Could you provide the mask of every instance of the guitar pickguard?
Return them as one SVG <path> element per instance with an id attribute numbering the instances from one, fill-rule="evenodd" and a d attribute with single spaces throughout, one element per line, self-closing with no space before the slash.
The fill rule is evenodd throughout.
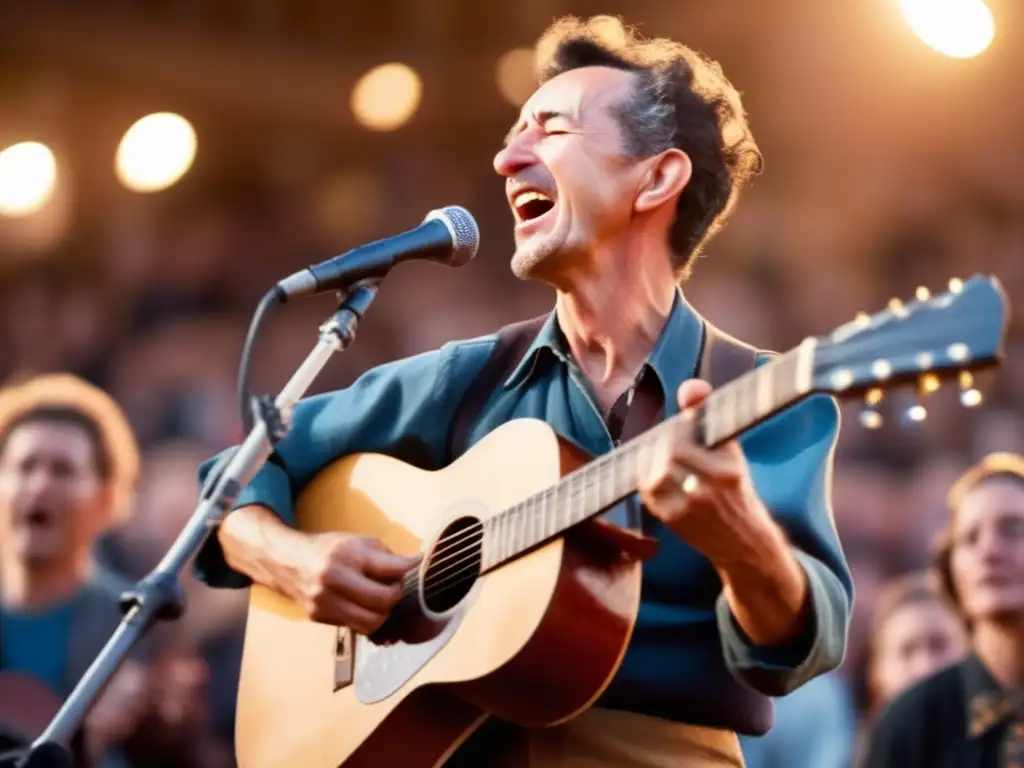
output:
<path id="1" fill-rule="evenodd" d="M 371 704 L 382 700 L 395 693 L 405 684 L 439 652 L 458 629 L 463 615 L 461 611 L 448 618 L 438 633 L 422 642 L 410 643 L 400 640 L 387 645 L 378 645 L 364 635 L 356 636 L 354 659 L 354 685 L 357 698 L 364 704 Z"/>

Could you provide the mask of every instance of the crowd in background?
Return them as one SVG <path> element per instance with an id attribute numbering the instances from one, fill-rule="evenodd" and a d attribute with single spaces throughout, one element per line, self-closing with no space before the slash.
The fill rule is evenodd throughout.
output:
<path id="1" fill-rule="evenodd" d="M 44 258 L 7 277 L 3 299 L 4 375 L 11 383 L 43 371 L 72 371 L 108 390 L 126 410 L 144 451 L 134 516 L 104 539 L 97 556 L 103 567 L 132 578 L 143 576 L 169 547 L 195 506 L 197 464 L 240 437 L 234 381 L 243 336 L 258 295 L 316 249 L 315 233 L 290 220 L 287 207 L 211 195 L 146 216 L 124 217 L 86 260 L 73 249 Z M 833 483 L 835 517 L 856 582 L 856 605 L 846 662 L 828 681 L 827 701 L 839 729 L 828 738 L 838 755 L 851 751 L 869 710 L 871 696 L 866 663 L 878 597 L 893 578 L 928 565 L 931 540 L 946 518 L 944 498 L 952 480 L 972 461 L 994 450 L 1023 451 L 1020 338 L 1011 333 L 1005 366 L 980 380 L 986 400 L 977 410 L 960 407 L 955 386 L 924 399 L 930 417 L 918 425 L 900 418 L 914 393 L 895 395 L 882 402 L 883 428 L 871 431 L 859 425 L 859 403 L 846 403 Z M 765 348 L 783 349 L 846 321 L 854 309 L 882 309 L 890 295 L 909 296 L 922 281 L 937 290 L 948 277 L 990 270 L 999 276 L 1011 297 L 1023 287 L 1024 233 L 1019 217 L 979 198 L 958 200 L 955 214 L 894 230 L 856 273 L 844 265 L 776 258 L 760 245 L 769 240 L 737 231 L 758 219 L 738 217 L 731 232 L 699 264 L 685 290 L 689 299 L 716 324 Z M 343 386 L 368 367 L 545 311 L 552 300 L 546 291 L 517 283 L 507 274 L 506 253 L 484 247 L 463 283 L 436 265 L 412 265 L 391 275 L 349 350 L 332 361 L 313 391 Z M 159 665 L 162 704 L 152 717 L 205 732 L 212 746 L 206 762 L 230 761 L 234 704 L 247 594 L 205 589 L 185 574 L 191 603 Z M 257 391 L 276 392 L 316 341 L 317 326 L 334 308 L 331 298 L 283 308 L 269 318 L 255 354 L 254 379 Z M 185 764 L 170 746 L 187 743 L 174 739 L 147 752 L 145 765 Z M 499 211 L 480 217 L 483 227 L 503 227 Z"/>
<path id="2" fill-rule="evenodd" d="M 479 220 L 483 244 L 474 262 L 454 272 L 430 263 L 404 265 L 387 279 L 350 348 L 333 359 L 309 392 L 343 387 L 370 367 L 548 311 L 553 295 L 545 288 L 517 282 L 509 272 L 512 219 L 501 194 L 501 182 L 485 167 L 467 172 L 461 157 L 448 168 L 445 152 L 412 141 L 400 144 L 379 171 L 377 195 L 358 187 L 325 214 L 288 186 L 205 178 L 153 197 L 125 198 L 54 246 L 28 254 L 0 242 L 0 380 L 12 384 L 46 371 L 72 372 L 108 391 L 125 410 L 142 448 L 141 475 L 130 520 L 104 536 L 95 555 L 101 573 L 137 580 L 166 552 L 196 506 L 198 464 L 242 436 L 234 383 L 243 340 L 257 300 L 279 278 L 363 240 L 398 233 L 419 223 L 421 200 L 466 205 Z M 779 702 L 777 726 L 767 738 L 743 743 L 751 768 L 838 768 L 849 764 L 876 709 L 924 670 L 964 652 L 961 632 L 920 572 L 930 562 L 932 541 L 947 519 L 945 496 L 955 478 L 973 462 L 994 451 L 1024 451 L 1024 334 L 1014 318 L 1002 367 L 977 378 L 985 402 L 973 409 L 962 408 L 955 383 L 921 399 L 929 418 L 915 423 L 902 416 L 917 397 L 912 391 L 887 394 L 879 406 L 883 426 L 869 430 L 860 425 L 861 402 L 843 402 L 843 421 L 832 480 L 835 520 L 854 576 L 856 600 L 846 659 L 840 669 Z M 826 334 L 861 311 L 883 310 L 892 296 L 910 299 L 919 284 L 939 293 L 950 278 L 993 272 L 1010 298 L 1024 295 L 1024 186 L 1016 158 L 991 147 L 978 149 L 976 167 L 929 168 L 915 175 L 896 168 L 876 183 L 892 185 L 885 197 L 897 202 L 884 224 L 858 236 L 853 216 L 836 228 L 826 216 L 831 194 L 847 203 L 843 179 L 820 179 L 822 191 L 791 192 L 801 179 L 772 172 L 788 160 L 768 152 L 769 172 L 701 259 L 683 290 L 691 303 L 718 327 L 764 349 L 786 350 L 808 335 Z M 185 573 L 189 611 L 159 634 L 142 737 L 125 751 L 134 766 L 232 766 L 233 720 L 247 601 L 245 591 L 209 590 Z M 268 317 L 254 353 L 252 384 L 256 392 L 276 393 L 316 342 L 318 326 L 334 309 L 330 295 L 286 305 Z"/>

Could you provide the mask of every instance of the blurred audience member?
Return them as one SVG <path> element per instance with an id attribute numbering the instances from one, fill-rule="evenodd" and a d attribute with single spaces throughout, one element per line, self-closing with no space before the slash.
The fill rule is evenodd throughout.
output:
<path id="1" fill-rule="evenodd" d="M 0 670 L 27 674 L 62 698 L 70 692 L 121 620 L 116 592 L 96 576 L 91 555 L 93 543 L 104 530 L 127 515 L 139 465 L 138 450 L 131 430 L 118 406 L 104 392 L 70 375 L 47 375 L 0 392 Z M 138 716 L 148 683 L 146 670 L 137 659 L 127 661 L 87 717 L 85 733 L 90 752 L 116 765 L 116 756 L 109 751 L 124 743 L 138 725 Z"/>
<path id="2" fill-rule="evenodd" d="M 169 650 L 158 666 L 157 675 L 165 673 L 173 680 L 197 679 L 193 672 L 201 669 L 201 684 L 195 684 L 207 701 L 203 702 L 203 722 L 226 749 L 233 745 L 235 702 L 240 665 L 247 596 L 246 592 L 208 589 L 196 580 L 190 568 L 179 574 L 188 601 L 185 614 L 165 631 L 173 636 L 174 651 Z M 131 580 L 137 580 L 150 571 L 170 548 L 194 511 L 198 500 L 195 485 L 196 468 L 205 457 L 205 449 L 201 444 L 183 441 L 165 442 L 144 454 L 136 512 L 128 523 L 102 539 L 97 548 L 98 557 L 105 566 Z M 168 720 L 167 731 L 186 726 L 184 717 Z M 136 746 L 137 752 L 145 745 L 157 745 L 164 735 L 158 735 Z M 189 720 L 187 727 L 194 730 L 199 725 Z"/>
<path id="3" fill-rule="evenodd" d="M 866 768 L 903 768 L 910 766 L 1001 768 L 1024 763 L 1024 713 L 1020 704 L 1024 690 L 1024 468 L 1024 458 L 1014 454 L 991 454 L 963 475 L 949 493 L 950 522 L 937 558 L 941 584 L 969 629 L 971 653 L 962 661 L 916 683 L 895 698 L 879 717 L 870 738 L 865 761 Z"/>
<path id="4" fill-rule="evenodd" d="M 183 645 L 174 643 L 162 646 L 153 662 L 151 695 L 140 724 L 124 748 L 132 766 L 143 768 L 234 768 L 233 743 L 217 740 L 211 730 L 211 706 L 208 687 L 210 669 L 200 656 Z"/>
<path id="5" fill-rule="evenodd" d="M 936 574 L 927 571 L 913 573 L 888 583 L 879 596 L 875 608 L 866 669 L 869 712 L 877 712 L 912 684 L 962 659 L 967 649 L 967 636 L 962 623 L 941 592 Z"/>

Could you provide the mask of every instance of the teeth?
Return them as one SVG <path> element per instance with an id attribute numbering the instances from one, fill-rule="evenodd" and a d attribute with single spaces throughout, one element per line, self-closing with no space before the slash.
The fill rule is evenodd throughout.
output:
<path id="1" fill-rule="evenodd" d="M 551 202 L 551 198 L 548 196 L 542 193 L 534 191 L 525 191 L 516 195 L 513 202 L 517 208 L 527 204 L 536 200 Z"/>

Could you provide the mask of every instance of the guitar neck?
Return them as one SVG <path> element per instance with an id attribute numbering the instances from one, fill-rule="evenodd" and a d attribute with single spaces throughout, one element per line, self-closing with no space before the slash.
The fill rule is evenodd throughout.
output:
<path id="1" fill-rule="evenodd" d="M 486 572 L 564 533 L 569 529 L 600 514 L 618 502 L 636 493 L 640 469 L 649 463 L 651 452 L 658 442 L 682 431 L 706 447 L 712 448 L 733 438 L 787 407 L 810 391 L 813 356 L 813 339 L 709 393 L 701 407 L 676 415 L 562 478 L 559 482 L 488 519 L 484 524 L 482 569 Z"/>

